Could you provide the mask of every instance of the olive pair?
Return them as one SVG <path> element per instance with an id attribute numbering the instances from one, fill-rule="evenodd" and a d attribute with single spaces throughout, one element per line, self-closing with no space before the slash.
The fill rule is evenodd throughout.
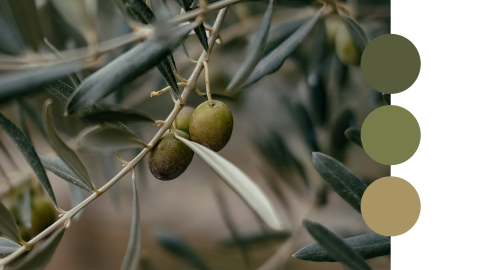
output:
<path id="1" fill-rule="evenodd" d="M 347 65 L 355 66 L 359 66 L 360 64 L 362 52 L 358 47 L 353 40 L 344 23 L 340 16 L 335 14 L 332 14 L 327 16 L 325 20 L 327 35 L 327 43 L 329 48 L 335 48 L 335 51 L 338 57 L 341 62 Z"/>
<path id="2" fill-rule="evenodd" d="M 188 107 L 184 107 L 177 116 L 175 121 L 178 135 L 186 139 L 200 144 L 216 152 L 221 150 L 228 142 L 231 136 L 233 128 L 233 117 L 228 107 L 223 102 L 213 100 L 211 106 L 208 100 L 201 104 L 195 109 Z M 178 177 L 187 169 L 193 158 L 194 152 L 186 145 L 175 137 L 172 132 L 167 131 L 154 147 L 149 155 L 148 160 L 149 168 L 153 176 L 160 180 L 172 180 Z"/>

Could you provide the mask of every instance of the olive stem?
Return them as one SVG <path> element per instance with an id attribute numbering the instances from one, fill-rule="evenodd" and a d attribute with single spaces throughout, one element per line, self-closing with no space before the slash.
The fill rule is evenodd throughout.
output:
<path id="1" fill-rule="evenodd" d="M 156 144 L 171 125 L 183 106 L 181 101 L 186 100 L 191 91 L 195 90 L 195 84 L 198 79 L 203 68 L 203 64 L 201 64 L 207 57 L 207 52 L 204 51 L 201 55 L 195 68 L 187 82 L 179 100 L 175 103 L 175 107 L 165 121 L 165 123 L 159 130 L 146 147 L 115 176 L 99 189 L 99 193 L 93 193 L 79 204 L 64 214 L 64 215 L 51 225 L 29 241 L 27 243 L 32 246 L 49 235 L 58 228 L 64 226 L 65 222 L 75 216 L 80 211 L 100 196 L 134 168 L 138 162 L 146 156 Z M 214 45 L 215 41 L 225 17 L 228 7 L 226 5 L 218 14 L 213 29 L 212 34 L 208 40 L 210 52 Z M 0 259 L 0 269 L 5 265 L 7 265 L 27 251 L 26 246 L 22 246 L 12 254 Z"/>
<path id="2" fill-rule="evenodd" d="M 210 107 L 213 107 L 214 105 L 211 96 L 210 87 L 209 72 L 207 60 L 204 60 L 203 63 L 205 70 L 205 76 L 206 92 L 208 99 L 208 100 Z M 209 59 L 209 55 L 208 53 L 208 57 Z"/>

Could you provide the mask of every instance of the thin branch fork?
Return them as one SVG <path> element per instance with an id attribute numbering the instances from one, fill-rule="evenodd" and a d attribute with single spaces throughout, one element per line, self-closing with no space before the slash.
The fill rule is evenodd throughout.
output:
<path id="1" fill-rule="evenodd" d="M 173 110 L 165 121 L 164 125 L 160 129 L 148 145 L 113 178 L 98 190 L 98 193 L 93 193 L 81 203 L 69 211 L 67 212 L 54 223 L 29 241 L 28 246 L 33 246 L 58 228 L 62 227 L 72 219 L 77 213 L 104 193 L 123 177 L 131 171 L 137 164 L 153 147 L 160 139 L 173 123 L 174 120 L 184 105 L 181 100 L 185 101 L 188 97 L 191 91 L 195 89 L 195 85 L 203 68 L 203 61 L 208 59 L 209 52 L 204 51 L 198 60 L 197 64 L 186 85 L 181 95 L 181 99 L 178 99 Z M 225 17 L 228 7 L 228 6 L 220 10 L 208 41 L 209 45 L 209 50 L 211 51 L 219 34 L 219 31 Z M 0 259 L 0 269 L 14 260 L 27 251 L 27 247 L 23 246 L 16 250 L 15 252 L 4 258 Z"/>

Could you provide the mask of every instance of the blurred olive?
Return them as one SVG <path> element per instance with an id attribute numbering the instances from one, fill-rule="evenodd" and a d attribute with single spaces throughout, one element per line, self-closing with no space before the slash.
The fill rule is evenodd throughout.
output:
<path id="1" fill-rule="evenodd" d="M 342 22 L 338 27 L 336 34 L 335 45 L 337 55 L 341 62 L 347 65 L 356 66 L 360 65 L 361 57 L 362 52 L 360 50 L 354 42 L 349 33 L 345 25 Z"/>
<path id="2" fill-rule="evenodd" d="M 176 118 L 176 123 L 177 129 L 189 134 L 189 130 L 190 120 L 193 113 L 195 109 L 191 107 L 185 106 L 187 107 L 182 108 L 180 112 L 178 114 Z"/>
<path id="3" fill-rule="evenodd" d="M 335 48 L 336 32 L 337 34 L 338 27 L 342 24 L 342 20 L 338 14 L 331 14 L 326 16 L 325 20 L 325 24 L 327 33 L 327 42 L 328 48 L 332 48 L 331 49 Z"/>
<path id="4" fill-rule="evenodd" d="M 30 231 L 33 236 L 38 234 L 47 228 L 56 221 L 56 213 L 54 208 L 48 199 L 42 196 L 37 195 L 32 197 L 31 206 L 31 223 L 32 227 L 31 227 Z"/>

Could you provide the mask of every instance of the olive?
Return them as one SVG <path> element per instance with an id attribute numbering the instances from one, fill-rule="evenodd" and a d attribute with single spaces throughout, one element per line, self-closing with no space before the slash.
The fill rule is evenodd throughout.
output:
<path id="1" fill-rule="evenodd" d="M 337 30 L 335 43 L 337 56 L 339 57 L 340 61 L 347 65 L 356 66 L 360 65 L 361 57 L 362 53 L 361 51 L 354 42 L 349 33 L 345 25 L 342 23 Z"/>
<path id="2" fill-rule="evenodd" d="M 187 169 L 193 158 L 194 152 L 186 145 L 175 137 L 173 133 L 168 130 L 161 138 L 151 151 L 148 158 L 148 164 L 150 171 L 154 177 L 160 180 L 173 180 L 179 176 Z M 181 130 L 177 130 L 178 135 L 190 141 L 189 135 Z"/>
<path id="3" fill-rule="evenodd" d="M 325 20 L 325 24 L 327 35 L 327 44 L 328 48 L 332 48 L 332 52 L 335 46 L 336 32 L 337 34 L 338 27 L 342 24 L 342 20 L 339 15 L 335 14 L 331 14 L 326 16 Z"/>
<path id="4" fill-rule="evenodd" d="M 180 112 L 178 114 L 176 118 L 176 123 L 177 129 L 185 132 L 188 134 L 189 134 L 189 130 L 190 120 L 193 113 L 195 109 L 187 106 L 187 107 L 182 108 Z"/>
<path id="5" fill-rule="evenodd" d="M 32 196 L 31 207 L 31 235 L 36 235 L 43 231 L 56 221 L 56 214 L 54 209 L 50 201 L 42 196 Z"/>
<path id="6" fill-rule="evenodd" d="M 219 101 L 213 100 L 211 107 L 208 101 L 201 104 L 197 107 L 191 117 L 190 124 L 190 134 L 192 141 L 196 142 L 216 152 L 221 150 L 228 142 L 231 136 L 233 128 L 233 117 L 231 112 L 227 105 Z"/>

